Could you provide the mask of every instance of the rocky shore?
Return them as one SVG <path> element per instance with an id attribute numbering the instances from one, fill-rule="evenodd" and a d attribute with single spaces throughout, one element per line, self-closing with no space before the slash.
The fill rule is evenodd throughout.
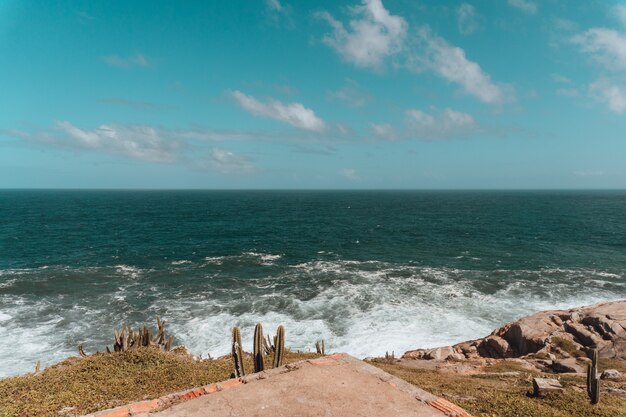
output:
<path id="1" fill-rule="evenodd" d="M 467 341 L 453 345 L 431 349 L 419 349 L 406 352 L 402 359 L 426 360 L 440 362 L 484 364 L 500 359 L 514 359 L 527 366 L 536 368 L 542 372 L 571 373 L 584 373 L 591 352 L 597 348 L 600 358 L 613 359 L 626 361 L 626 300 L 621 300 L 565 310 L 552 310 L 539 312 L 502 326 L 483 338 Z"/>

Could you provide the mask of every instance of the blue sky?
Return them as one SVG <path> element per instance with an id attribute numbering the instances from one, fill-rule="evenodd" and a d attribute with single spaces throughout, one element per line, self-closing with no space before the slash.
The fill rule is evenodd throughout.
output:
<path id="1" fill-rule="evenodd" d="M 0 188 L 575 188 L 626 188 L 626 2 L 589 0 L 475 0 L 461 1 L 369 0 L 302 2 L 283 0 L 199 1 L 67 1 L 0 0 Z"/>

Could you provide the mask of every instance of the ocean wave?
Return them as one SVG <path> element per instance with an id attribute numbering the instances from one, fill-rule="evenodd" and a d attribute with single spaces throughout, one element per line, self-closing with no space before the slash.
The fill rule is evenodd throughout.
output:
<path id="1" fill-rule="evenodd" d="M 249 251 L 247 251 L 237 255 L 213 256 L 205 257 L 206 265 L 222 265 L 227 262 L 239 263 L 240 262 L 250 262 L 265 266 L 270 266 L 274 264 L 274 262 L 282 258 L 283 254 L 274 254 Z"/>
<path id="2" fill-rule="evenodd" d="M 328 351 L 344 351 L 359 357 L 380 355 L 393 350 L 398 355 L 412 348 L 444 345 L 484 336 L 506 322 L 539 310 L 571 307 L 620 298 L 626 291 L 626 274 L 591 269 L 557 268 L 486 271 L 367 260 L 314 260 L 292 265 L 277 265 L 256 276 L 240 276 L 240 272 L 251 266 L 279 260 L 281 255 L 249 251 L 233 257 L 218 257 L 222 262 L 232 263 L 232 268 L 221 268 L 218 273 L 208 272 L 201 262 L 192 264 L 182 277 L 164 275 L 162 271 L 125 265 L 91 268 L 98 278 L 81 280 L 81 291 L 69 291 L 65 280 L 55 293 L 14 295 L 15 289 L 0 294 L 0 337 L 12 339 L 14 343 L 0 345 L 0 377 L 31 371 L 37 360 L 50 364 L 74 354 L 78 343 L 84 343 L 87 352 L 102 351 L 110 339 L 111 330 L 132 318 L 133 324 L 152 323 L 156 315 L 163 317 L 179 343 L 187 345 L 194 354 L 217 356 L 228 353 L 230 346 L 230 328 L 236 325 L 242 328 L 246 349 L 251 349 L 253 327 L 258 322 L 263 323 L 266 333 L 271 334 L 280 323 L 286 326 L 288 344 L 295 350 L 313 350 L 315 342 L 324 337 Z M 12 276 L 10 280 L 57 279 L 52 269 L 44 273 L 31 271 L 29 276 Z M 87 267 L 72 268 L 70 276 L 89 276 Z M 120 276 L 140 277 L 136 280 L 110 278 Z M 16 351 L 15 343 L 25 348 Z"/>

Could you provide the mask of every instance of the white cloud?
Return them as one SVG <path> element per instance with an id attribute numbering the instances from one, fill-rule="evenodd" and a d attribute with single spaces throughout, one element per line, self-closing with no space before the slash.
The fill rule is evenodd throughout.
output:
<path id="1" fill-rule="evenodd" d="M 279 0 L 266 0 L 266 6 L 272 10 L 280 12 L 283 8 Z"/>
<path id="2" fill-rule="evenodd" d="M 57 121 L 56 125 L 59 130 L 64 133 L 61 144 L 69 146 L 95 150 L 99 150 L 132 158 L 146 161 L 164 163 L 171 163 L 176 161 L 178 151 L 181 147 L 181 142 L 171 138 L 166 138 L 158 129 L 143 125 L 126 125 L 106 124 L 90 130 L 81 129 L 66 121 Z"/>
<path id="3" fill-rule="evenodd" d="M 599 27 L 590 29 L 572 38 L 573 42 L 579 45 L 582 51 L 591 55 L 608 70 L 616 71 L 626 69 L 626 34 L 612 29 Z"/>
<path id="4" fill-rule="evenodd" d="M 408 23 L 400 16 L 391 15 L 380 0 L 363 0 L 362 4 L 350 8 L 353 18 L 347 27 L 327 12 L 318 13 L 318 16 L 327 21 L 333 29 L 332 33 L 326 35 L 322 40 L 338 52 L 343 59 L 359 67 L 378 70 L 382 69 L 386 58 L 397 55 L 406 61 L 405 66 L 415 72 L 432 71 L 449 81 L 460 84 L 466 92 L 489 104 L 497 104 L 505 101 L 504 86 L 495 84 L 488 74 L 481 69 L 480 65 L 468 59 L 463 49 L 449 44 L 445 39 L 431 34 L 429 29 L 425 27 L 419 30 L 416 37 L 407 42 Z M 474 7 L 464 3 L 459 9 L 459 19 L 465 19 L 460 30 L 471 30 L 469 17 L 475 15 Z"/>
<path id="5" fill-rule="evenodd" d="M 420 72 L 426 69 L 431 70 L 447 80 L 461 85 L 465 92 L 476 97 L 485 103 L 494 104 L 502 103 L 505 98 L 503 87 L 494 83 L 489 75 L 483 71 L 479 64 L 468 59 L 463 49 L 449 44 L 445 39 L 433 35 L 425 28 L 420 30 L 418 39 L 422 43 L 422 47 L 418 49 L 418 53 L 410 56 L 408 63 L 410 69 Z"/>
<path id="6" fill-rule="evenodd" d="M 573 31 L 577 29 L 578 28 L 578 24 L 574 21 L 562 18 L 557 18 L 553 19 L 553 27 L 561 31 Z"/>
<path id="7" fill-rule="evenodd" d="M 398 139 L 398 135 L 396 133 L 394 128 L 389 124 L 381 124 L 371 123 L 371 127 L 375 135 L 381 138 L 389 140 L 394 140 Z"/>
<path id="8" fill-rule="evenodd" d="M 341 174 L 346 178 L 350 180 L 358 180 L 359 178 L 355 169 L 351 168 L 345 168 L 341 170 Z"/>
<path id="9" fill-rule="evenodd" d="M 327 95 L 329 99 L 342 101 L 352 107 L 361 107 L 366 105 L 371 100 L 371 96 L 355 81 L 347 78 L 345 85 L 339 89 L 328 93 Z"/>
<path id="10" fill-rule="evenodd" d="M 477 14 L 475 8 L 470 4 L 466 3 L 462 3 L 456 10 L 458 27 L 459 32 L 464 35 L 468 35 L 471 34 L 477 30 L 479 26 L 477 18 Z"/>
<path id="11" fill-rule="evenodd" d="M 621 23 L 625 28 L 626 26 L 626 5 L 615 5 L 612 10 L 613 14 Z"/>
<path id="12" fill-rule="evenodd" d="M 216 170 L 224 174 L 249 174 L 257 171 L 258 170 L 251 159 L 247 156 L 239 155 L 227 150 L 217 148 L 213 148 L 209 155 L 209 160 L 212 167 Z"/>
<path id="13" fill-rule="evenodd" d="M 315 115 L 314 111 L 305 107 L 300 103 L 292 103 L 284 104 L 276 100 L 272 99 L 265 102 L 260 101 L 239 91 L 234 91 L 231 95 L 238 103 L 243 108 L 255 116 L 260 116 L 272 118 L 302 129 L 319 132 L 324 130 L 326 126 L 324 121 Z"/>
<path id="14" fill-rule="evenodd" d="M 592 97 L 599 101 L 607 104 L 610 110 L 616 113 L 621 114 L 626 111 L 626 84 L 617 84 L 606 78 L 601 78 L 589 86 L 589 91 Z"/>
<path id="15" fill-rule="evenodd" d="M 374 135 L 382 139 L 390 140 L 411 139 L 420 139 L 424 140 L 441 139 L 447 139 L 471 136 L 484 130 L 479 125 L 473 117 L 467 113 L 446 108 L 442 110 L 433 109 L 429 112 L 418 109 L 410 109 L 406 110 L 404 124 L 403 128 L 397 129 L 389 124 L 370 124 Z"/>
<path id="16" fill-rule="evenodd" d="M 147 58 L 142 54 L 137 54 L 132 56 L 126 57 L 121 57 L 117 55 L 111 55 L 102 57 L 102 60 L 109 65 L 114 67 L 125 68 L 132 67 L 136 66 L 145 67 L 149 66 L 149 62 Z"/>
<path id="17" fill-rule="evenodd" d="M 579 46 L 581 51 L 589 55 L 600 64 L 605 73 L 588 87 L 589 95 L 598 101 L 606 104 L 610 111 L 620 114 L 626 112 L 626 31 L 602 27 L 594 27 L 572 37 L 571 41 Z M 626 5 L 619 5 L 611 8 L 612 14 L 626 26 Z"/>
<path id="18" fill-rule="evenodd" d="M 272 22 L 277 24 L 282 22 L 289 28 L 294 28 L 294 23 L 292 17 L 292 9 L 290 5 L 281 2 L 281 0 L 266 0 L 265 2 L 269 17 Z"/>
<path id="19" fill-rule="evenodd" d="M 528 14 L 533 14 L 537 12 L 537 7 L 536 3 L 533 2 L 528 0 L 508 0 L 508 4 L 511 6 L 516 8 Z"/>
<path id="20" fill-rule="evenodd" d="M 408 26 L 407 22 L 400 16 L 391 15 L 380 0 L 363 0 L 362 4 L 349 8 L 354 18 L 349 23 L 349 28 L 345 27 L 343 23 L 337 20 L 329 13 L 325 11 L 317 15 L 329 23 L 333 31 L 323 37 L 323 42 L 335 50 L 346 61 L 359 67 L 379 70 L 383 68 L 384 60 L 388 57 L 397 53 L 401 50 Z"/>
<path id="21" fill-rule="evenodd" d="M 478 127 L 477 123 L 471 115 L 447 108 L 441 111 L 430 114 L 417 109 L 410 109 L 406 111 L 408 133 L 411 137 L 425 139 L 442 139 L 475 133 Z"/>

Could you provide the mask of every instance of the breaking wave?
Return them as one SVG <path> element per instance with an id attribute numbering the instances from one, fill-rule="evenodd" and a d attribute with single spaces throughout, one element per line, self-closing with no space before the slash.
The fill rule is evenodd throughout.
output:
<path id="1" fill-rule="evenodd" d="M 105 345 L 111 343 L 113 327 L 125 322 L 152 323 L 156 315 L 164 317 L 172 333 L 195 354 L 218 356 L 229 352 L 230 327 L 240 325 L 249 350 L 255 323 L 262 322 L 269 333 L 282 323 L 287 329 L 287 343 L 295 349 L 312 350 L 316 340 L 324 338 L 329 350 L 347 352 L 362 358 L 394 350 L 398 354 L 413 348 L 443 345 L 483 336 L 504 323 L 537 310 L 578 306 L 623 297 L 626 292 L 626 277 L 620 272 L 580 268 L 565 268 L 480 270 L 422 266 L 408 263 L 327 259 L 286 263 L 281 255 L 257 252 L 243 252 L 239 255 L 204 258 L 200 261 L 173 261 L 167 270 L 124 265 L 93 267 L 51 267 L 0 271 L 0 338 L 12 341 L 0 345 L 0 377 L 32 371 L 38 359 L 46 366 L 75 354 L 77 345 L 84 342 L 86 351 L 104 350 Z"/>

